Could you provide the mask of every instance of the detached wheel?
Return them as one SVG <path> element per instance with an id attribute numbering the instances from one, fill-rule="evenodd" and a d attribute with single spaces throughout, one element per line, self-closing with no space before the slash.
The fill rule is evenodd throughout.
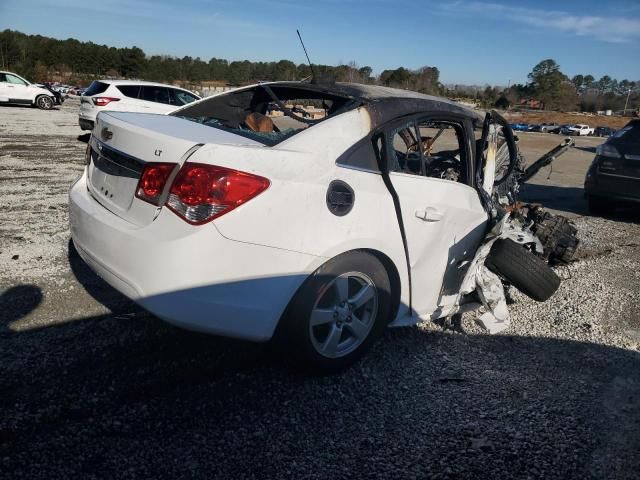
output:
<path id="1" fill-rule="evenodd" d="M 307 279 L 292 301 L 284 319 L 284 334 L 292 353 L 307 369 L 319 373 L 332 373 L 348 367 L 360 358 L 381 334 L 388 322 L 390 306 L 390 280 L 385 268 L 377 258 L 369 253 L 354 251 L 334 258 L 321 267 Z"/>
<path id="2" fill-rule="evenodd" d="M 46 110 L 50 110 L 52 109 L 54 105 L 54 101 L 49 96 L 45 95 L 42 95 L 36 98 L 36 106 L 41 109 Z"/>
<path id="3" fill-rule="evenodd" d="M 503 278 L 523 293 L 533 299 L 540 302 L 548 300 L 556 291 L 560 284 L 560 279 L 544 260 L 536 256 L 525 248 L 509 239 L 500 239 L 494 243 L 485 262 L 487 268 Z"/>

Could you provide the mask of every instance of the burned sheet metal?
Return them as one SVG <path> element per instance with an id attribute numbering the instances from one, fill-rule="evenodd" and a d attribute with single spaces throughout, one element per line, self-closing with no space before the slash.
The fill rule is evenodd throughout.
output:
<path id="1" fill-rule="evenodd" d="M 485 265 L 485 261 L 490 252 L 493 245 L 499 238 L 508 238 L 512 229 L 510 224 L 512 219 L 506 214 L 493 228 L 488 234 L 482 244 L 477 250 L 465 277 L 463 281 L 457 303 L 450 315 L 456 314 L 478 308 L 483 311 L 477 320 L 480 325 L 490 333 L 498 333 L 506 329 L 510 324 L 510 318 L 506 302 L 503 283 L 499 276 L 489 270 Z M 478 302 L 461 303 L 465 297 L 473 293 L 477 292 Z"/>
<path id="2" fill-rule="evenodd" d="M 576 227 L 565 217 L 545 211 L 541 205 L 521 203 L 517 200 L 520 184 L 531 178 L 543 167 L 548 165 L 574 145 L 573 140 L 567 139 L 525 169 L 521 155 L 517 151 L 516 164 L 508 178 L 498 186 L 491 190 L 487 182 L 483 183 L 483 190 L 491 195 L 494 206 L 494 226 L 489 232 L 473 259 L 462 284 L 458 301 L 449 316 L 476 309 L 480 312 L 477 322 L 490 333 L 498 333 L 509 327 L 510 319 L 505 294 L 505 283 L 499 276 L 488 269 L 485 263 L 493 245 L 499 239 L 508 239 L 526 248 L 533 254 L 542 258 L 551 266 L 570 262 L 579 244 Z M 495 175 L 485 175 L 485 179 L 499 177 L 506 161 L 514 161 L 506 158 L 509 154 L 504 143 L 494 150 L 497 138 L 490 134 L 487 147 L 485 168 L 495 168 Z M 473 300 L 467 300 L 474 294 Z"/>

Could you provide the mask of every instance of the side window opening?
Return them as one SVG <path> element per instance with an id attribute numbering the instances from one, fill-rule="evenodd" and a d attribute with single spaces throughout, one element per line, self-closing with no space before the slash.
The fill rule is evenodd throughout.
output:
<path id="1" fill-rule="evenodd" d="M 468 160 L 464 144 L 464 130 L 461 124 L 447 121 L 430 121 L 426 120 L 419 123 L 421 145 L 425 166 L 425 175 L 434 178 L 438 178 L 454 182 L 467 183 Z"/>
<path id="2" fill-rule="evenodd" d="M 17 85 L 26 86 L 27 84 L 26 82 L 19 78 L 13 75 L 7 74 L 6 79 L 8 83 Z"/>
<path id="3" fill-rule="evenodd" d="M 121 92 L 121 93 L 127 97 L 137 99 L 139 96 L 140 86 L 132 85 L 119 85 L 115 87 Z"/>
<path id="4" fill-rule="evenodd" d="M 157 103 L 170 104 L 169 92 L 167 88 L 164 87 L 148 86 L 141 87 L 140 99 Z"/>
<path id="5" fill-rule="evenodd" d="M 198 99 L 197 97 L 187 92 L 181 90 L 175 89 L 170 89 L 171 97 L 171 103 L 179 106 L 183 106 L 188 104 Z"/>
<path id="6" fill-rule="evenodd" d="M 389 147 L 391 151 L 388 160 L 388 168 L 390 172 L 398 172 L 419 175 L 423 175 L 422 158 L 420 152 L 418 136 L 415 121 L 413 120 L 401 125 L 393 130 L 390 135 L 391 141 Z"/>
<path id="7" fill-rule="evenodd" d="M 456 122 L 424 119 L 416 121 L 412 120 L 399 126 L 391 131 L 390 138 L 388 165 L 389 171 L 435 178 L 460 183 L 468 184 L 468 158 L 464 143 L 464 130 L 462 125 Z"/>

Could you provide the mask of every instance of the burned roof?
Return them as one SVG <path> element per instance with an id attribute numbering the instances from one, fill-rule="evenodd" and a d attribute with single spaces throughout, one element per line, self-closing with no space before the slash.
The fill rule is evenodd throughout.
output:
<path id="1" fill-rule="evenodd" d="M 375 85 L 369 85 L 353 83 L 329 83 L 285 82 L 268 83 L 274 86 L 296 89 L 306 89 L 318 92 L 357 99 L 370 106 L 369 110 L 376 126 L 403 115 L 408 115 L 421 112 L 446 112 L 464 116 L 476 121 L 482 122 L 483 118 L 481 114 L 445 98 L 423 94 L 417 92 Z"/>
<path id="2" fill-rule="evenodd" d="M 273 146 L 308 126 L 312 126 L 326 119 L 357 108 L 365 108 L 370 113 L 371 131 L 392 120 L 410 115 L 426 113 L 435 116 L 439 113 L 456 116 L 475 122 L 483 118 L 475 112 L 446 99 L 410 91 L 378 86 L 346 83 L 333 83 L 329 84 L 300 82 L 269 82 L 244 87 L 194 102 L 172 112 L 171 115 L 180 117 L 216 128 L 226 129 L 240 135 L 255 139 L 256 135 L 260 137 L 259 141 L 266 145 Z M 247 116 L 255 113 L 266 115 L 273 104 L 301 124 L 297 127 L 288 126 L 283 130 L 278 129 L 266 135 L 252 131 L 246 124 Z M 319 102 L 327 114 L 321 119 L 308 119 L 300 116 L 287 106 L 286 102 L 306 101 Z"/>

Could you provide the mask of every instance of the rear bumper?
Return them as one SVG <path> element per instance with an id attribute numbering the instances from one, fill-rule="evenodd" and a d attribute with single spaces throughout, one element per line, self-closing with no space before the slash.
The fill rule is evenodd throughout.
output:
<path id="1" fill-rule="evenodd" d="M 274 248 L 228 240 L 221 235 L 213 224 L 196 227 L 190 226 L 165 208 L 150 225 L 140 227 L 129 223 L 114 215 L 92 198 L 86 187 L 86 175 L 70 189 L 69 203 L 71 235 L 78 252 L 91 268 L 113 287 L 165 321 L 187 329 L 256 341 L 265 341 L 271 337 L 284 310 L 303 281 L 323 260 L 319 257 Z"/>
<path id="2" fill-rule="evenodd" d="M 84 130 L 93 130 L 94 124 L 94 122 L 90 120 L 82 118 L 79 118 L 78 122 L 81 129 Z"/>

